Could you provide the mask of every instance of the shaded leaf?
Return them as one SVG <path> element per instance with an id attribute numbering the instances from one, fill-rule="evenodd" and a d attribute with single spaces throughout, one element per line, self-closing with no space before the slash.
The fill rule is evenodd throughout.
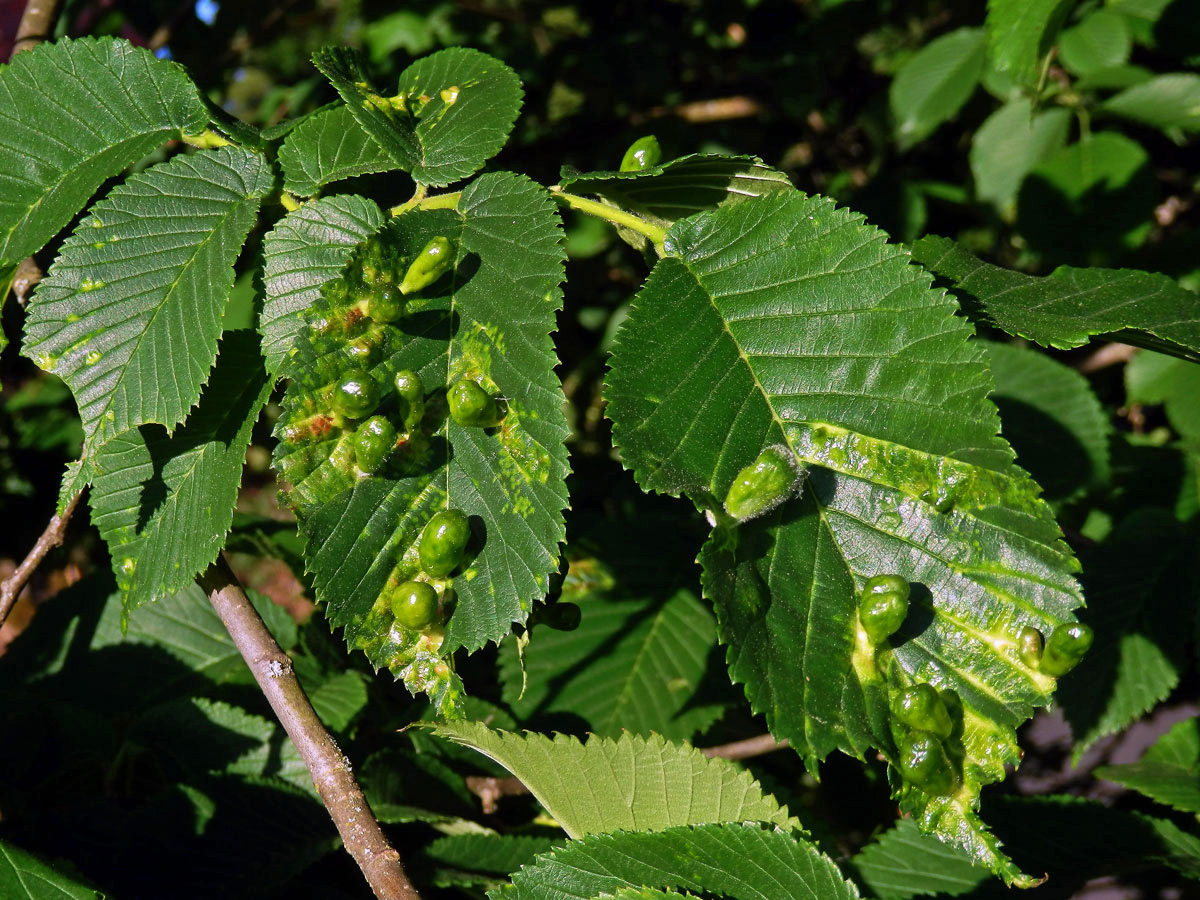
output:
<path id="1" fill-rule="evenodd" d="M 183 589 L 216 558 L 231 524 L 251 432 L 270 389 L 254 333 L 244 331 L 226 333 L 214 372 L 198 406 L 172 437 L 158 425 L 145 425 L 110 439 L 94 457 L 95 483 L 89 497 L 93 520 L 110 549 L 114 574 L 126 595 L 127 609 Z"/>
<path id="2" fill-rule="evenodd" d="M 891 828 L 857 854 L 850 862 L 867 888 L 880 900 L 902 900 L 909 897 L 927 895 L 958 896 L 971 890 L 990 876 L 987 870 L 973 864 L 965 854 L 920 831 L 912 820 L 902 818 Z"/>
<path id="3" fill-rule="evenodd" d="M 1065 67 L 1076 75 L 1086 75 L 1114 68 L 1127 62 L 1132 48 L 1132 38 L 1126 17 L 1106 9 L 1098 9 L 1088 15 L 1077 25 L 1064 31 L 1060 39 L 1059 54 Z"/>
<path id="4" fill-rule="evenodd" d="M 980 126 L 973 136 L 969 157 L 977 199 L 991 203 L 1009 217 L 1014 211 L 1020 185 L 1030 170 L 1062 147 L 1065 143 L 1071 120 L 1069 110 L 1056 108 L 1034 113 L 1031 100 L 1021 98 L 1012 101 L 999 108 Z"/>
<path id="5" fill-rule="evenodd" d="M 504 699 L 522 720 L 558 714 L 583 717 L 592 733 L 615 738 L 624 731 L 645 735 L 655 732 L 671 740 L 688 739 L 719 717 L 722 707 L 695 698 L 717 636 L 712 612 L 686 587 L 664 589 L 662 571 L 671 569 L 659 550 L 655 569 L 640 580 L 620 563 L 627 557 L 615 556 L 617 572 L 608 571 L 603 561 L 589 558 L 574 561 L 563 585 L 561 602 L 577 603 L 581 612 L 580 626 L 570 631 L 556 631 L 543 626 L 534 627 L 529 645 L 521 655 L 511 641 L 502 646 L 500 671 Z"/>
<path id="6" fill-rule="evenodd" d="M 1126 400 L 1130 403 L 1163 404 L 1168 421 L 1186 440 L 1200 440 L 1200 368 L 1190 362 L 1147 351 L 1140 351 L 1125 367 Z"/>
<path id="7" fill-rule="evenodd" d="M 1112 429 L 1105 413 L 1086 379 L 1073 369 L 1033 349 L 1015 345 L 987 343 L 986 348 L 996 388 L 992 398 L 999 408 L 1004 432 L 1016 450 L 1018 463 L 1035 477 L 1051 501 L 1073 497 L 1091 488 L 1106 484 L 1111 476 L 1108 444 Z"/>
<path id="8" fill-rule="evenodd" d="M 730 672 L 777 737 L 788 739 L 811 768 L 834 748 L 861 757 L 873 746 L 894 759 L 886 694 L 920 680 L 957 693 L 965 708 L 963 789 L 946 798 L 901 785 L 902 807 L 1008 879 L 1021 880 L 974 814 L 980 785 L 1005 777 L 1002 759 L 1017 760 L 1014 728 L 1049 698 L 1054 682 L 1021 662 L 1014 641 L 1024 624 L 1049 632 L 1082 602 L 1071 574 L 1077 567 L 1033 481 L 1012 464 L 1012 450 L 999 438 L 987 367 L 952 302 L 877 231 L 827 200 L 795 194 L 723 208 L 678 222 L 666 239 L 667 256 L 655 268 L 617 336 L 606 394 L 617 446 L 643 489 L 686 496 L 708 512 L 717 525 L 701 556 L 705 594 L 714 601 Z M 767 447 L 780 447 L 807 468 L 800 493 L 739 526 L 726 515 L 721 502 L 738 473 Z M 893 640 L 874 647 L 856 621 L 857 594 L 869 576 L 896 573 L 915 585 L 907 622 Z"/>
<path id="9" fill-rule="evenodd" d="M 1148 81 L 1129 87 L 1103 102 L 1100 107 L 1103 111 L 1137 122 L 1162 129 L 1180 129 L 1190 132 L 1200 131 L 1200 75 L 1193 73 L 1172 73 L 1158 76 Z"/>
<path id="10" fill-rule="evenodd" d="M 896 76 L 889 89 L 889 100 L 897 141 L 902 148 L 910 147 L 934 132 L 939 125 L 953 117 L 975 91 L 984 67 L 986 35 L 982 29 L 960 28 L 932 41 L 912 56 Z"/>
<path id="11" fill-rule="evenodd" d="M 197 400 L 214 361 L 226 301 L 233 284 L 233 265 L 256 215 L 260 199 L 271 189 L 272 176 L 266 159 L 233 146 L 175 157 L 127 179 L 94 205 L 67 240 L 30 303 L 22 352 L 44 369 L 63 377 L 75 396 L 86 435 L 84 457 L 93 455 L 107 439 L 142 424 L 156 422 L 170 429 L 181 421 Z"/>
<path id="12" fill-rule="evenodd" d="M 80 876 L 68 873 L 50 865 L 34 855 L 7 841 L 0 841 L 0 894 L 9 900 L 102 900 L 106 895 L 96 890 Z"/>
<path id="13" fill-rule="evenodd" d="M 691 746 L 669 744 L 657 735 L 646 738 L 626 734 L 615 740 L 593 736 L 585 744 L 563 734 L 553 738 L 528 732 L 520 734 L 491 730 L 479 723 L 461 722 L 431 726 L 433 733 L 473 748 L 499 763 L 524 783 L 568 835 L 574 838 L 593 833 L 620 831 L 657 831 L 677 826 L 721 822 L 763 821 L 791 830 L 799 823 L 752 779 L 751 775 L 723 758 L 708 758 Z"/>
<path id="14" fill-rule="evenodd" d="M 352 670 L 339 673 L 308 692 L 309 699 L 324 724 L 333 731 L 340 731 L 346 729 L 356 716 L 368 703 L 367 687 L 361 674 Z"/>
<path id="15" fill-rule="evenodd" d="M 1200 298 L 1164 275 L 1133 270 L 1060 267 L 1047 277 L 1029 276 L 983 262 L 948 239 L 929 235 L 912 245 L 914 258 L 952 284 L 972 315 L 1007 332 L 1048 347 L 1067 349 L 1084 345 L 1092 336 L 1099 335 L 1200 362 Z"/>
<path id="16" fill-rule="evenodd" d="M 313 196 L 326 184 L 362 174 L 383 172 L 398 168 L 397 163 L 359 126 L 350 112 L 343 104 L 306 118 L 288 134 L 279 150 L 279 161 L 284 173 L 284 189 L 299 196 Z"/>
<path id="17" fill-rule="evenodd" d="M 1153 799 L 1185 812 L 1200 813 L 1200 720 L 1190 718 L 1178 723 L 1152 746 L 1137 763 L 1099 767 L 1094 771 L 1097 777 L 1122 784 Z"/>
<path id="18" fill-rule="evenodd" d="M 268 371 L 273 374 L 280 372 L 297 332 L 304 326 L 304 312 L 320 298 L 320 286 L 340 273 L 354 247 L 384 224 L 384 214 L 372 200 L 355 195 L 339 195 L 309 202 L 285 215 L 264 238 L 263 250 L 264 262 L 263 285 L 265 298 L 259 324 Z"/>
<path id="19" fill-rule="evenodd" d="M 1179 623 L 1195 592 L 1191 540 L 1168 511 L 1143 508 L 1121 522 L 1111 536 L 1085 559 L 1085 584 L 1089 607 L 1081 618 L 1093 627 L 1096 637 L 1091 651 L 1061 688 L 1058 696 L 1074 733 L 1073 759 L 1077 762 L 1098 739 L 1127 727 L 1167 697 L 1179 681 L 1186 656 L 1189 629 Z"/>
<path id="20" fill-rule="evenodd" d="M 632 888 L 675 889 L 739 900 L 852 900 L 859 896 L 853 885 L 844 880 L 835 865 L 812 845 L 785 832 L 742 823 L 676 828 L 656 833 L 625 833 L 593 835 L 544 855 L 512 876 L 512 886 L 489 893 L 493 900 L 561 900 L 566 885 L 572 897 L 591 898 Z"/>
<path id="21" fill-rule="evenodd" d="M 108 177 L 119 173 L 170 138 L 203 130 L 209 117 L 195 86 L 179 66 L 156 59 L 151 52 L 111 38 L 83 38 L 42 44 L 13 58 L 7 66 L 0 66 L 0 224 L 0 261 L 17 262 L 40 248 L 64 227 Z"/>
<path id="22" fill-rule="evenodd" d="M 440 886 L 469 885 L 494 886 L 496 882 L 532 862 L 537 855 L 550 851 L 561 844 L 562 840 L 536 835 L 462 834 L 438 838 L 424 849 L 423 855 L 447 869 L 439 869 L 434 876 L 434 882 Z"/>

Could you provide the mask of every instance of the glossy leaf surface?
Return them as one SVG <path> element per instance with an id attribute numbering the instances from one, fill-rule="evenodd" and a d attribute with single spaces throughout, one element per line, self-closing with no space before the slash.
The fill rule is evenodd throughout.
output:
<path id="1" fill-rule="evenodd" d="M 299 196 L 313 196 L 327 184 L 358 175 L 388 171 L 397 167 L 396 161 L 362 128 L 343 104 L 305 118 L 285 139 L 279 150 L 279 161 L 284 173 L 284 189 Z"/>

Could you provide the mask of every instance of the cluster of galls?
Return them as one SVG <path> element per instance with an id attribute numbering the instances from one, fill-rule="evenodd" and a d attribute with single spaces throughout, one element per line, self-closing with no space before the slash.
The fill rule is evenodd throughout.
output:
<path id="1" fill-rule="evenodd" d="M 334 414 L 348 426 L 357 421 L 351 439 L 356 467 L 366 474 L 378 474 L 398 447 L 417 434 L 426 409 L 426 389 L 417 372 L 402 369 L 394 377 L 396 401 L 395 422 L 403 426 L 403 438 L 392 418 L 376 413 L 382 401 L 381 388 L 367 368 L 354 365 L 335 383 L 331 400 Z M 364 315 L 380 325 L 390 325 L 403 318 L 408 297 L 439 280 L 454 263 L 454 247 L 445 236 L 432 238 L 406 269 L 403 279 L 397 276 L 403 261 L 393 248 L 376 239 L 365 243 L 344 279 L 330 286 L 334 306 L 352 303 L 350 314 Z M 467 516 L 461 510 L 447 509 L 433 515 L 422 531 L 417 545 L 420 571 L 416 578 L 386 587 L 382 598 L 400 626 L 417 631 L 424 630 L 439 621 L 439 592 L 428 579 L 446 579 L 461 565 L 470 536 Z M 446 400 L 450 418 L 463 427 L 491 427 L 499 423 L 503 415 L 497 400 L 475 380 L 463 379 L 448 387 Z M 346 345 L 351 361 L 369 366 L 375 344 L 370 330 Z M 442 588 L 442 601 L 449 593 L 448 584 Z"/>

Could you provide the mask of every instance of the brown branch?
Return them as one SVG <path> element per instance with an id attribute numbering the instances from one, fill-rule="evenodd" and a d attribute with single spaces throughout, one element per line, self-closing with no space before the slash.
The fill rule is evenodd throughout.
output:
<path id="1" fill-rule="evenodd" d="M 12 575 L 0 585 L 0 627 L 2 627 L 22 590 L 38 566 L 50 550 L 62 544 L 66 527 L 83 493 L 79 491 L 68 503 L 61 516 L 55 515 L 28 554 Z"/>
<path id="2" fill-rule="evenodd" d="M 59 0 L 29 0 L 26 5 L 19 24 L 10 59 L 23 50 L 28 50 L 51 37 L 58 11 Z"/>
<path id="3" fill-rule="evenodd" d="M 1129 362 L 1135 353 L 1137 348 L 1121 343 L 1110 343 L 1102 346 L 1087 355 L 1076 364 L 1077 370 L 1083 374 L 1090 374 L 1110 366 Z"/>
<path id="4" fill-rule="evenodd" d="M 466 787 L 480 798 L 483 813 L 490 814 L 496 812 L 499 799 L 505 796 L 515 796 L 529 793 L 528 787 L 516 777 L 467 776 Z M 789 747 L 787 741 L 778 741 L 770 734 L 763 735 L 702 749 L 701 753 L 710 758 L 717 757 L 733 760 L 747 759 Z"/>
<path id="5" fill-rule="evenodd" d="M 206 593 L 271 706 L 310 771 L 314 783 L 350 854 L 356 861 L 377 898 L 381 900 L 419 900 L 419 894 L 408 879 L 398 853 L 385 837 L 352 773 L 349 762 L 324 727 L 295 676 L 290 658 L 280 649 L 246 595 L 222 554 L 197 581 Z"/>
<path id="6" fill-rule="evenodd" d="M 757 736 L 721 745 L 701 749 L 704 755 L 711 758 L 716 757 L 732 760 L 738 760 L 750 758 L 783 749 L 789 746 L 786 740 L 778 742 L 770 733 Z"/>

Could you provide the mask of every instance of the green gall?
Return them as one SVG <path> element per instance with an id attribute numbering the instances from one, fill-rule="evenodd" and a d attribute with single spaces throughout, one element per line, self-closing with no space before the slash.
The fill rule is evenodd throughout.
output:
<path id="1" fill-rule="evenodd" d="M 401 408 L 401 417 L 407 431 L 413 431 L 418 426 L 424 414 L 425 406 L 425 389 L 422 381 L 416 373 L 410 370 L 402 370 L 396 373 L 394 382 Z"/>
<path id="2" fill-rule="evenodd" d="M 725 511 L 737 521 L 742 522 L 760 515 L 776 507 L 794 494 L 801 470 L 792 451 L 783 445 L 774 445 L 763 450 L 754 462 L 740 471 L 736 476 L 725 497 L 724 504 Z"/>
<path id="3" fill-rule="evenodd" d="M 360 423 L 354 432 L 353 441 L 356 462 L 359 468 L 366 472 L 373 474 L 380 469 L 395 446 L 397 435 L 395 427 L 383 416 L 374 416 Z"/>
<path id="4" fill-rule="evenodd" d="M 447 397 L 450 416 L 458 424 L 465 427 L 488 427 L 496 425 L 500 418 L 499 412 L 495 399 L 474 381 L 463 379 L 450 388 Z"/>
<path id="5" fill-rule="evenodd" d="M 437 593 L 429 583 L 417 581 L 409 581 L 401 584 L 391 593 L 390 606 L 397 622 L 408 629 L 421 630 L 433 623 L 437 616 L 438 600 Z"/>
<path id="6" fill-rule="evenodd" d="M 918 734 L 899 742 L 899 769 L 905 780 L 926 793 L 936 796 L 947 796 L 959 788 L 960 781 L 941 740 L 930 734 Z"/>
<path id="7" fill-rule="evenodd" d="M 362 369 L 350 369 L 335 387 L 333 395 L 334 410 L 346 418 L 355 419 L 366 417 L 377 408 L 380 398 L 380 392 L 377 384 L 368 372 Z"/>
<path id="8" fill-rule="evenodd" d="M 662 157 L 662 150 L 655 135 L 647 135 L 633 142 L 626 151 L 620 165 L 620 172 L 639 171 L 658 165 Z"/>
<path id="9" fill-rule="evenodd" d="M 430 240 L 409 266 L 399 287 L 400 293 L 406 295 L 419 291 L 435 282 L 450 269 L 454 261 L 454 248 L 449 239 L 443 236 L 437 236 Z"/>
<path id="10" fill-rule="evenodd" d="M 881 643 L 901 628 L 908 611 L 908 600 L 911 588 L 909 582 L 899 575 L 885 574 L 874 576 L 867 580 L 859 597 L 859 621 L 873 644 Z"/>
<path id="11" fill-rule="evenodd" d="M 470 535 L 468 517 L 460 510 L 449 509 L 437 512 L 425 526 L 419 539 L 419 559 L 422 570 L 432 577 L 442 577 L 448 575 L 461 563 Z"/>
<path id="12" fill-rule="evenodd" d="M 369 296 L 367 306 L 367 314 L 373 319 L 382 323 L 392 323 L 401 318 L 405 310 L 406 300 L 400 291 L 389 285 L 382 285 L 374 287 Z"/>
<path id="13" fill-rule="evenodd" d="M 1060 625 L 1054 629 L 1046 643 L 1040 664 L 1040 670 L 1044 673 L 1056 677 L 1064 675 L 1073 669 L 1081 660 L 1093 643 L 1094 635 L 1092 629 L 1085 624 L 1076 622 Z"/>
<path id="14" fill-rule="evenodd" d="M 915 730 L 932 733 L 943 739 L 950 737 L 952 730 L 952 724 L 949 713 L 938 692 L 933 686 L 927 683 L 920 683 L 894 696 L 891 705 L 893 715 L 902 723 Z"/>
<path id="15" fill-rule="evenodd" d="M 1044 647 L 1044 640 L 1040 631 L 1032 626 L 1024 626 L 1018 635 L 1017 642 L 1018 654 L 1025 665 L 1033 669 L 1039 669 Z"/>

